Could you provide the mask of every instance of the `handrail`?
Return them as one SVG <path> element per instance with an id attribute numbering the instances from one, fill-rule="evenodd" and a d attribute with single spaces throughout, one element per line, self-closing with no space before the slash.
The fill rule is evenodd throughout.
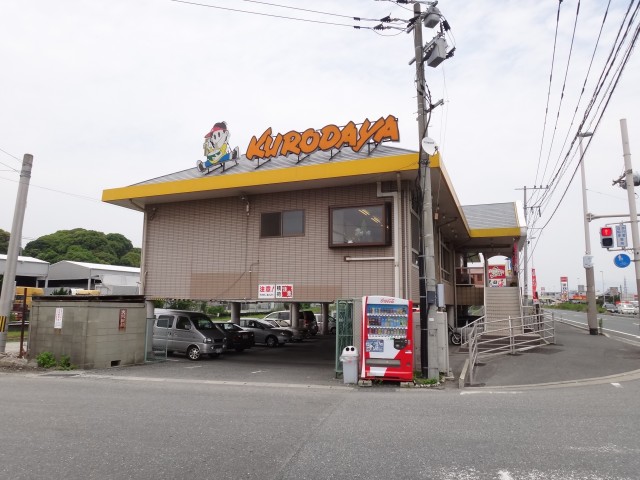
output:
<path id="1" fill-rule="evenodd" d="M 486 358 L 498 355 L 508 354 L 515 355 L 516 353 L 539 347 L 543 345 L 555 343 L 555 320 L 552 314 L 545 312 L 516 318 L 511 317 L 489 321 L 483 316 L 461 329 L 464 341 L 463 345 L 467 345 L 469 356 L 469 382 L 473 385 L 475 376 L 475 369 L 480 358 Z M 521 326 L 524 327 L 524 333 L 521 333 Z"/>

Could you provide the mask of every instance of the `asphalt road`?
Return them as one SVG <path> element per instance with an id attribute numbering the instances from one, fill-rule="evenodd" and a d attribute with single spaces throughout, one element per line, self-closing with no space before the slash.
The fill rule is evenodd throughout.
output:
<path id="1" fill-rule="evenodd" d="M 179 361 L 169 366 L 175 372 L 166 376 L 118 375 L 128 369 L 115 369 L 108 375 L 95 372 L 49 375 L 0 372 L 3 414 L 0 432 L 0 478 L 23 479 L 310 479 L 581 479 L 636 479 L 640 470 L 640 381 L 554 389 L 510 390 L 439 390 L 386 387 L 360 388 L 335 385 L 309 387 L 252 382 L 230 385 L 198 378 L 193 362 Z M 200 365 L 213 371 L 217 359 Z"/>
<path id="2" fill-rule="evenodd" d="M 598 314 L 597 317 L 602 319 L 604 332 L 613 335 L 624 336 L 633 340 L 640 340 L 640 332 L 639 319 L 637 316 L 617 314 Z M 554 312 L 554 317 L 558 319 L 567 320 L 581 324 L 587 325 L 587 314 L 583 312 L 577 312 L 565 310 L 555 310 L 548 310 Z"/>

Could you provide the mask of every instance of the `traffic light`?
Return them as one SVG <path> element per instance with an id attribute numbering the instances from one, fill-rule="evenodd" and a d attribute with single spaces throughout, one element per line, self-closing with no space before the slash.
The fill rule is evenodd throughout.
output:
<path id="1" fill-rule="evenodd" d="M 610 227 L 601 227 L 600 230 L 600 242 L 602 247 L 607 248 L 611 248 L 614 246 L 613 229 Z"/>

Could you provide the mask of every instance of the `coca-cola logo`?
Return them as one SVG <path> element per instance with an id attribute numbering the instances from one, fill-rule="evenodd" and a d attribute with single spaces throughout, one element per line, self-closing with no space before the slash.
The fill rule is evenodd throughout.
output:
<path id="1" fill-rule="evenodd" d="M 382 298 L 380 301 L 380 303 L 386 303 L 391 304 L 395 303 L 394 300 L 395 299 L 387 298 Z"/>

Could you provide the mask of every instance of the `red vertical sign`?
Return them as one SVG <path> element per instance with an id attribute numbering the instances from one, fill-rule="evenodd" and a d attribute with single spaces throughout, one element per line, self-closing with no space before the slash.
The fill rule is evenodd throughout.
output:
<path id="1" fill-rule="evenodd" d="M 532 268 L 532 288 L 533 300 L 536 301 L 538 300 L 537 287 L 537 279 L 536 275 L 535 268 Z"/>

